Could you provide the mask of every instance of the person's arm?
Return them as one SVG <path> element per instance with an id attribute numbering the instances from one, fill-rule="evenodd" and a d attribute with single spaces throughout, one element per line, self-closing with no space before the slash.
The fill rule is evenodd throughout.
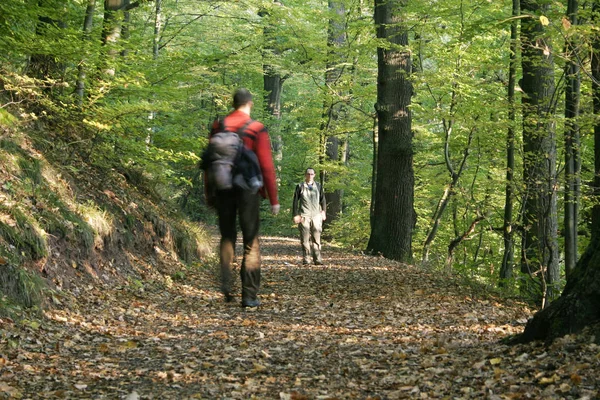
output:
<path id="1" fill-rule="evenodd" d="M 270 140 L 267 130 L 264 127 L 257 133 L 254 145 L 254 150 L 258 158 L 261 170 L 263 176 L 264 186 L 271 205 L 272 212 L 275 214 L 279 211 L 279 205 L 275 169 L 272 156 Z"/>

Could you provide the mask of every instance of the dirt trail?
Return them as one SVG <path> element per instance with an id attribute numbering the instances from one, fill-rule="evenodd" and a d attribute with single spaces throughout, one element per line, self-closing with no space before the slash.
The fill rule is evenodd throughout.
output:
<path id="1" fill-rule="evenodd" d="M 301 267 L 297 239 L 263 238 L 263 266 L 262 307 L 252 311 L 239 307 L 239 294 L 234 303 L 224 303 L 219 292 L 216 272 L 198 267 L 185 273 L 185 279 L 112 288 L 89 287 L 81 293 L 71 309 L 49 311 L 47 320 L 20 325 L 4 320 L 0 328 L 0 398 L 130 399 L 308 399 L 493 398 L 597 398 L 599 392 L 600 349 L 584 336 L 568 337 L 547 348 L 537 345 L 507 347 L 497 340 L 521 331 L 528 314 L 525 307 L 475 295 L 451 279 L 380 258 L 361 256 L 325 249 L 325 266 Z"/>

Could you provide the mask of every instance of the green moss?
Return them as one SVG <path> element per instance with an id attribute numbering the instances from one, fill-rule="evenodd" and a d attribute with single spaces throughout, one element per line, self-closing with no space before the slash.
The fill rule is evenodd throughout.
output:
<path id="1" fill-rule="evenodd" d="M 47 256 L 48 252 L 46 237 L 45 232 L 40 229 L 35 221 L 27 216 L 17 208 L 7 209 L 0 208 L 0 211 L 4 211 L 14 219 L 14 223 L 9 224 L 8 222 L 0 221 L 0 237 L 10 245 L 14 246 L 21 258 L 36 260 Z"/>
<path id="2" fill-rule="evenodd" d="M 46 287 L 44 282 L 38 275 L 29 272 L 22 268 L 16 267 L 8 263 L 0 266 L 0 286 L 2 293 L 6 296 L 8 301 L 28 308 L 40 305 L 43 299 L 43 292 Z"/>

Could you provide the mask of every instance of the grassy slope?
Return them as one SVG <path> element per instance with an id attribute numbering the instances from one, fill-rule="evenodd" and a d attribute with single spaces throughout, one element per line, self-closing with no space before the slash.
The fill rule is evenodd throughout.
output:
<path id="1" fill-rule="evenodd" d="M 136 180 L 136 187 L 131 182 L 131 178 L 124 169 L 92 167 L 81 153 L 81 149 L 68 144 L 62 132 L 60 137 L 46 128 L 33 125 L 21 129 L 13 128 L 19 122 L 3 113 L 4 119 L 0 119 L 0 285 L 3 295 L 0 299 L 0 312 L 6 313 L 11 305 L 36 306 L 43 298 L 41 287 L 73 288 L 99 280 L 113 282 L 139 280 L 155 274 L 167 276 L 180 273 L 183 266 L 205 258 L 209 254 L 208 235 L 200 225 L 185 220 L 151 190 L 150 182 L 142 178 Z"/>

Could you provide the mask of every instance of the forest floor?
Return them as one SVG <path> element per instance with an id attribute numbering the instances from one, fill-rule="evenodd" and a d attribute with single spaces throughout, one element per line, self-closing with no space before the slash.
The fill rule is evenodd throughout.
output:
<path id="1" fill-rule="evenodd" d="M 250 399 L 401 399 L 405 398 L 492 399 L 600 399 L 600 348 L 585 334 L 563 338 L 548 346 L 538 344 L 507 346 L 499 340 L 522 331 L 530 312 L 525 305 L 485 295 L 451 277 L 375 257 L 367 257 L 325 248 L 325 266 L 301 266 L 298 239 L 267 237 L 262 240 L 263 258 L 262 306 L 257 309 L 242 309 L 239 294 L 234 303 L 224 303 L 218 289 L 218 274 L 210 268 L 191 268 L 174 280 L 146 282 L 115 287 L 88 285 L 77 296 L 56 299 L 57 306 L 39 320 L 14 321 L 0 318 L 0 399 Z"/>

